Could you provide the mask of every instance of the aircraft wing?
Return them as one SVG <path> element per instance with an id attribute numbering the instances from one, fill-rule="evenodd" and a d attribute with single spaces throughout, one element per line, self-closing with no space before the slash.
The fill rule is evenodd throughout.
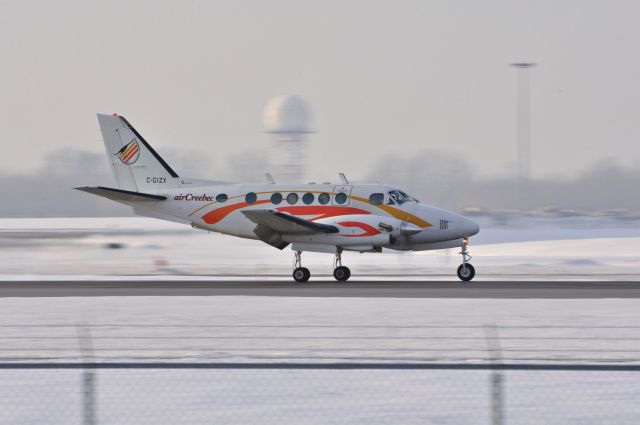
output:
<path id="1" fill-rule="evenodd" d="M 259 226 L 263 226 L 268 228 L 275 233 L 282 234 L 304 234 L 327 233 L 336 233 L 340 230 L 335 226 L 317 223 L 296 217 L 292 215 L 271 210 L 255 210 L 243 211 L 244 215 Z"/>
<path id="2" fill-rule="evenodd" d="M 287 214 L 271 210 L 250 210 L 248 211 L 242 211 L 246 217 L 257 225 L 253 231 L 263 242 L 282 250 L 290 244 L 282 239 L 281 235 L 286 234 L 304 234 L 327 233 L 336 233 L 340 230 L 335 226 L 316 223 Z"/>
<path id="3" fill-rule="evenodd" d="M 166 196 L 145 193 L 125 190 L 98 186 L 94 187 L 84 186 L 86 187 L 78 187 L 74 189 L 100 196 L 112 200 L 125 203 L 136 202 L 156 202 L 166 200 Z"/>

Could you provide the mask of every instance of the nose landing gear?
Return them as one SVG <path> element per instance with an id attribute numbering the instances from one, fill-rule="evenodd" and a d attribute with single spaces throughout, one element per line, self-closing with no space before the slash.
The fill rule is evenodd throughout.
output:
<path id="1" fill-rule="evenodd" d="M 333 275 L 336 280 L 342 282 L 347 281 L 350 277 L 351 273 L 348 267 L 342 265 L 341 258 L 341 253 L 342 251 L 339 247 L 335 254 L 334 263 L 334 270 Z"/>
<path id="2" fill-rule="evenodd" d="M 303 283 L 308 281 L 310 277 L 310 271 L 306 267 L 302 267 L 301 260 L 301 251 L 295 251 L 293 277 L 295 281 L 299 283 Z"/>
<path id="3" fill-rule="evenodd" d="M 468 249 L 468 238 L 464 238 L 461 252 L 459 253 L 462 255 L 463 263 L 459 266 L 457 270 L 457 274 L 460 280 L 465 281 L 470 281 L 474 278 L 475 274 L 475 269 L 468 261 L 472 258 L 469 254 Z"/>

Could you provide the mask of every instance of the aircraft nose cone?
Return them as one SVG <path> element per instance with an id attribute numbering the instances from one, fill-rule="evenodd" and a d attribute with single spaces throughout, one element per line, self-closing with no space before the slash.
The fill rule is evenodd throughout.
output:
<path id="1" fill-rule="evenodd" d="M 411 223 L 407 222 L 402 222 L 401 226 L 400 227 L 400 233 L 404 236 L 408 236 L 416 234 L 421 232 L 422 230 L 421 228 Z"/>
<path id="2" fill-rule="evenodd" d="M 465 237 L 469 237 L 474 235 L 478 233 L 480 229 L 478 224 L 470 220 L 466 219 L 465 219 L 463 223 L 463 234 Z"/>

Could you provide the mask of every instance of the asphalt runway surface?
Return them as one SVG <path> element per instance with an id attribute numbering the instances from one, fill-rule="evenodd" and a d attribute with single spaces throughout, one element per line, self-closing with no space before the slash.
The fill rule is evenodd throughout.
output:
<path id="1" fill-rule="evenodd" d="M 302 284 L 288 280 L 276 281 L 259 281 L 254 281 L 143 281 L 139 280 L 95 281 L 11 281 L 0 282 L 0 297 L 93 297 L 116 296 L 265 296 L 288 297 L 349 297 L 418 298 L 480 298 L 503 299 L 577 299 L 600 298 L 640 298 L 640 281 L 479 281 L 467 283 L 456 281 L 353 281 L 345 283 L 338 283 L 334 281 L 312 281 Z"/>

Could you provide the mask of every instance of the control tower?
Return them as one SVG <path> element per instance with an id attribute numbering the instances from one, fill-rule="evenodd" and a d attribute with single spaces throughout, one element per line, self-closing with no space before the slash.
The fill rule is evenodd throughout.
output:
<path id="1" fill-rule="evenodd" d="M 282 95 L 271 98 L 265 106 L 263 114 L 263 121 L 265 132 L 269 134 L 271 139 L 270 154 L 270 161 L 271 171 L 277 183 L 299 183 L 304 182 L 305 174 L 306 135 L 312 132 L 310 126 L 311 113 L 309 106 L 299 95 Z"/>

